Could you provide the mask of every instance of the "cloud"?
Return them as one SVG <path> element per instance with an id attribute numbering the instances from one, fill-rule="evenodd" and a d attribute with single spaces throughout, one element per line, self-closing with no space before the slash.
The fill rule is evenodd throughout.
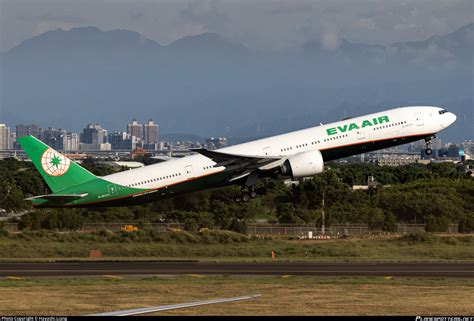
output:
<path id="1" fill-rule="evenodd" d="M 327 50 L 334 50 L 338 48 L 340 43 L 340 40 L 338 34 L 334 30 L 330 30 L 323 33 L 321 41 L 323 48 Z"/>
<path id="2" fill-rule="evenodd" d="M 46 32 L 57 29 L 59 28 L 67 31 L 77 26 L 78 25 L 70 23 L 64 22 L 60 22 L 44 20 L 45 21 L 40 21 L 36 24 L 36 28 L 32 31 L 32 36 L 37 36 Z"/>
<path id="3" fill-rule="evenodd" d="M 224 13 L 220 11 L 218 7 L 219 1 L 215 0 L 197 0 L 189 3 L 187 7 L 179 11 L 179 19 L 181 23 L 195 25 L 200 29 L 213 32 L 221 32 L 227 29 L 231 19 Z"/>
<path id="4" fill-rule="evenodd" d="M 68 15 L 54 15 L 50 13 L 45 13 L 47 14 L 37 15 L 17 15 L 17 19 L 23 21 L 47 21 L 54 22 L 67 23 L 76 24 L 81 23 L 84 21 L 80 16 Z"/>
<path id="5" fill-rule="evenodd" d="M 143 12 L 138 11 L 136 10 L 132 10 L 130 13 L 130 20 L 134 22 L 136 22 L 142 19 L 144 16 Z"/>
<path id="6" fill-rule="evenodd" d="M 310 12 L 313 8 L 312 4 L 298 3 L 297 4 L 291 5 L 281 5 L 275 9 L 271 10 L 271 14 L 276 15 L 287 15 L 292 14 L 305 13 Z"/>

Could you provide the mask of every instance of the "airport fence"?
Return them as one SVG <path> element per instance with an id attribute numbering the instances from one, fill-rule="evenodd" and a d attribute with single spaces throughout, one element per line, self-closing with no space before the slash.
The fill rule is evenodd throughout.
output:
<path id="1" fill-rule="evenodd" d="M 385 233 L 383 232 L 385 231 L 370 229 L 367 224 L 335 224 L 325 228 L 323 233 L 322 227 L 317 227 L 313 225 L 278 224 L 247 224 L 247 233 L 255 235 L 282 235 L 295 236 L 320 235 L 324 234 L 332 236 L 366 235 Z M 397 233 L 409 233 L 421 231 L 425 231 L 425 224 L 397 224 Z M 458 233 L 458 224 L 450 224 L 446 233 Z"/>
<path id="2" fill-rule="evenodd" d="M 377 234 L 383 233 L 379 230 L 371 230 L 367 224 L 337 224 L 326 227 L 324 233 L 321 228 L 314 225 L 286 224 L 273 224 L 247 223 L 247 233 L 251 235 L 271 235 L 294 236 L 306 236 L 311 232 L 314 236 L 324 234 L 334 236 L 364 235 Z M 126 225 L 134 225 L 140 228 L 152 228 L 161 231 L 184 229 L 184 225 L 177 223 L 147 223 L 141 224 L 121 222 L 122 223 L 95 223 L 85 224 L 82 230 L 91 231 L 96 231 L 104 229 L 108 229 L 114 231 L 119 231 Z M 397 224 L 397 233 L 410 233 L 425 230 L 425 224 Z M 448 229 L 447 233 L 458 233 L 458 224 L 451 224 Z"/>
<path id="3" fill-rule="evenodd" d="M 249 223 L 247 226 L 247 233 L 251 235 L 271 235 L 294 236 L 306 237 L 311 234 L 315 236 L 323 234 L 337 237 L 344 236 L 370 235 L 384 233 L 383 231 L 370 229 L 367 224 L 334 224 L 325 228 L 324 234 L 322 228 L 309 224 L 305 225 L 295 224 L 273 224 Z M 149 223 L 123 222 L 117 222 L 115 223 L 88 223 L 83 225 L 81 231 L 98 231 L 103 230 L 120 231 L 124 226 L 129 225 L 137 226 L 138 228 L 155 229 L 160 231 L 179 230 L 184 229 L 184 225 L 177 223 Z M 396 233 L 411 233 L 425 230 L 425 224 L 397 224 L 397 229 Z M 18 230 L 18 223 L 4 223 L 4 229 L 14 232 Z M 450 224 L 446 233 L 458 233 L 458 224 Z"/>

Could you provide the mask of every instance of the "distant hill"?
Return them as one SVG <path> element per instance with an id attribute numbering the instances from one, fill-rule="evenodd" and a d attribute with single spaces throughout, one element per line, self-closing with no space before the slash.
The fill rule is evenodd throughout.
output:
<path id="1" fill-rule="evenodd" d="M 472 87 L 473 75 L 473 23 L 445 35 L 437 35 L 421 41 L 397 43 L 390 46 L 361 44 L 342 39 L 333 47 L 327 48 L 317 38 L 285 53 L 262 53 L 213 33 L 186 37 L 164 46 L 133 31 L 123 30 L 103 31 L 94 27 L 75 28 L 68 31 L 57 29 L 29 39 L 1 55 L 1 71 L 2 95 L 0 113 L 0 121 L 10 124 L 33 122 L 43 126 L 56 126 L 78 131 L 88 122 L 98 122 L 111 131 L 123 129 L 130 118 L 144 119 L 153 118 L 159 123 L 161 132 L 191 132 L 201 136 L 260 137 L 337 120 L 349 115 L 356 115 L 403 105 L 440 105 L 458 114 L 458 122 L 444 134 L 445 139 L 455 140 L 466 137 L 474 138 L 474 115 Z"/>

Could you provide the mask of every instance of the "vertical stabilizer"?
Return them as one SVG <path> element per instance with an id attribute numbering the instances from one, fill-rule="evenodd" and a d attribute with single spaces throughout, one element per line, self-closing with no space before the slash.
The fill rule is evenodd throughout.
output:
<path id="1" fill-rule="evenodd" d="M 52 191 L 56 193 L 68 188 L 96 179 L 96 176 L 71 160 L 48 146 L 33 136 L 26 136 L 18 139 L 19 142 L 33 163 Z"/>

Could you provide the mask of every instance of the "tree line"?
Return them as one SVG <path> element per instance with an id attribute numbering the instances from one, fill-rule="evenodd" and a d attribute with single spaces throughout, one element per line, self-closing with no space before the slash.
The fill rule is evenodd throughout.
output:
<path id="1" fill-rule="evenodd" d="M 369 164 L 345 164 L 329 163 L 324 173 L 301 181 L 297 184 L 286 185 L 281 181 L 267 179 L 258 181 L 258 186 L 266 189 L 267 193 L 246 203 L 234 203 L 233 198 L 240 191 L 237 186 L 208 190 L 133 207 L 85 209 L 45 209 L 32 211 L 22 216 L 19 222 L 20 228 L 43 229 L 78 229 L 85 223 L 104 222 L 115 222 L 158 223 L 175 222 L 184 223 L 186 229 L 193 230 L 203 227 L 212 227 L 244 232 L 246 223 L 261 219 L 276 223 L 298 223 L 322 225 L 323 197 L 326 225 L 346 223 L 366 223 L 371 229 L 396 230 L 396 223 L 426 223 L 428 231 L 444 231 L 450 223 L 459 224 L 461 231 L 474 230 L 474 180 L 461 165 L 450 163 L 423 165 L 416 164 L 397 167 L 380 167 Z M 0 162 L 0 209 L 19 212 L 32 209 L 24 197 L 49 193 L 46 185 L 31 163 L 7 159 Z M 113 168 L 89 159 L 83 165 L 98 176 L 113 173 Z M 378 185 L 366 190 L 353 190 L 352 185 L 366 185 L 369 176 L 373 176 Z"/>

